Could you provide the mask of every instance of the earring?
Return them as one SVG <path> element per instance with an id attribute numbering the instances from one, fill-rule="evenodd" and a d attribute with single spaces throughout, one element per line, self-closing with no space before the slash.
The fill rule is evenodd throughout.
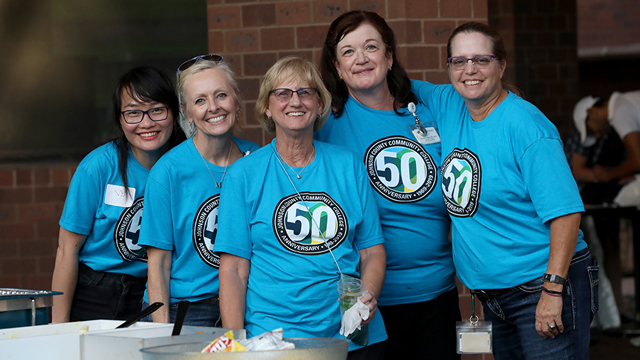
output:
<path id="1" fill-rule="evenodd" d="M 343 80 L 342 74 L 340 72 L 339 74 L 339 79 L 342 80 Z"/>
<path id="2" fill-rule="evenodd" d="M 393 70 L 392 69 L 392 64 L 390 64 L 389 67 L 389 71 Z"/>
<path id="3" fill-rule="evenodd" d="M 236 119 L 239 119 L 240 115 L 240 109 L 238 109 L 236 113 Z"/>

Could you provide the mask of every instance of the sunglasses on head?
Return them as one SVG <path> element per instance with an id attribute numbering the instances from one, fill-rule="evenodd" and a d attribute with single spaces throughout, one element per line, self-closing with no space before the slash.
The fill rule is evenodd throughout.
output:
<path id="1" fill-rule="evenodd" d="M 181 72 L 186 70 L 201 60 L 210 61 L 216 63 L 225 62 L 225 60 L 221 55 L 213 54 L 205 54 L 207 55 L 203 55 L 197 56 L 184 62 L 178 67 L 177 72 L 178 76 Z"/>

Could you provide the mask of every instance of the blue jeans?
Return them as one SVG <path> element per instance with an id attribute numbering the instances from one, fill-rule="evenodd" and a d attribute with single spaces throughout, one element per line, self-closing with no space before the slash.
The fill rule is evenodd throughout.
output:
<path id="1" fill-rule="evenodd" d="M 192 302 L 189 307 L 182 325 L 212 327 L 217 327 L 221 326 L 220 312 L 219 305 L 203 302 Z M 176 315 L 177 315 L 178 303 L 169 306 L 170 323 L 175 323 Z M 140 321 L 152 322 L 152 316 L 148 315 Z M 143 304 L 143 309 L 147 308 L 150 305 L 145 301 Z"/>
<path id="2" fill-rule="evenodd" d="M 147 278 L 139 278 L 124 274 L 119 274 L 95 271 L 81 262 L 78 269 L 78 277 L 70 314 L 70 321 L 82 321 L 99 319 L 126 320 L 139 313 L 142 309 L 142 299 L 145 289 Z"/>
<path id="3" fill-rule="evenodd" d="M 590 323 L 598 309 L 598 267 L 588 250 L 584 249 L 574 255 L 567 276 L 567 283 L 564 288 L 562 316 L 565 331 L 554 338 L 542 338 L 535 329 L 535 318 L 536 308 L 541 295 L 543 284 L 542 277 L 513 288 L 495 297 L 477 294 L 483 304 L 485 319 L 491 321 L 493 326 L 493 351 L 495 360 L 534 359 L 570 359 L 589 360 Z"/>

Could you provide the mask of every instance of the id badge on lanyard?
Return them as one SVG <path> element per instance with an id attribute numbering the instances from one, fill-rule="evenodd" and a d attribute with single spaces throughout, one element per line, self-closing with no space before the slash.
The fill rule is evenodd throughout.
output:
<path id="1" fill-rule="evenodd" d="M 472 314 L 469 321 L 462 321 L 456 322 L 456 350 L 458 354 L 471 354 L 492 353 L 492 321 L 480 321 L 478 317 L 475 313 L 475 296 L 473 292 L 471 295 L 472 305 Z"/>
<path id="2" fill-rule="evenodd" d="M 440 138 L 435 125 L 433 122 L 428 122 L 423 125 L 420 120 L 416 113 L 416 105 L 412 102 L 408 104 L 408 111 L 411 112 L 415 119 L 415 124 L 410 125 L 409 127 L 414 136 L 418 142 L 424 145 L 432 144 L 440 142 Z"/>

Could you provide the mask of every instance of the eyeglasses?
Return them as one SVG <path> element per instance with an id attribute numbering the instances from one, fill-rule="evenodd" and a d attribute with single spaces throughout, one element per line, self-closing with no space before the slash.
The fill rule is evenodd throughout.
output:
<path id="1" fill-rule="evenodd" d="M 150 109 L 145 111 L 141 110 L 132 110 L 122 111 L 121 113 L 126 123 L 131 124 L 135 124 L 140 123 L 143 119 L 145 114 L 153 121 L 161 121 L 167 119 L 169 107 L 166 106 L 162 107 L 158 107 Z"/>
<path id="2" fill-rule="evenodd" d="M 461 56 L 455 57 L 451 57 L 447 59 L 447 64 L 448 62 L 450 68 L 454 70 L 460 70 L 465 69 L 467 65 L 469 60 L 471 60 L 473 65 L 477 68 L 487 68 L 490 64 L 492 59 L 499 60 L 501 59 L 497 57 L 492 55 L 478 55 L 472 58 L 460 57 Z"/>
<path id="3" fill-rule="evenodd" d="M 205 54 L 207 55 L 203 55 L 197 56 L 184 62 L 178 67 L 176 75 L 177 74 L 178 76 L 181 72 L 186 70 L 201 60 L 210 61 L 216 63 L 225 62 L 225 60 L 221 55 L 213 54 Z"/>
<path id="4" fill-rule="evenodd" d="M 276 100 L 283 102 L 289 102 L 294 94 L 292 93 L 296 93 L 300 101 L 304 101 L 310 99 L 317 93 L 319 93 L 319 90 L 315 88 L 301 88 L 297 90 L 294 90 L 286 88 L 280 88 L 269 91 L 269 93 L 275 95 Z"/>

